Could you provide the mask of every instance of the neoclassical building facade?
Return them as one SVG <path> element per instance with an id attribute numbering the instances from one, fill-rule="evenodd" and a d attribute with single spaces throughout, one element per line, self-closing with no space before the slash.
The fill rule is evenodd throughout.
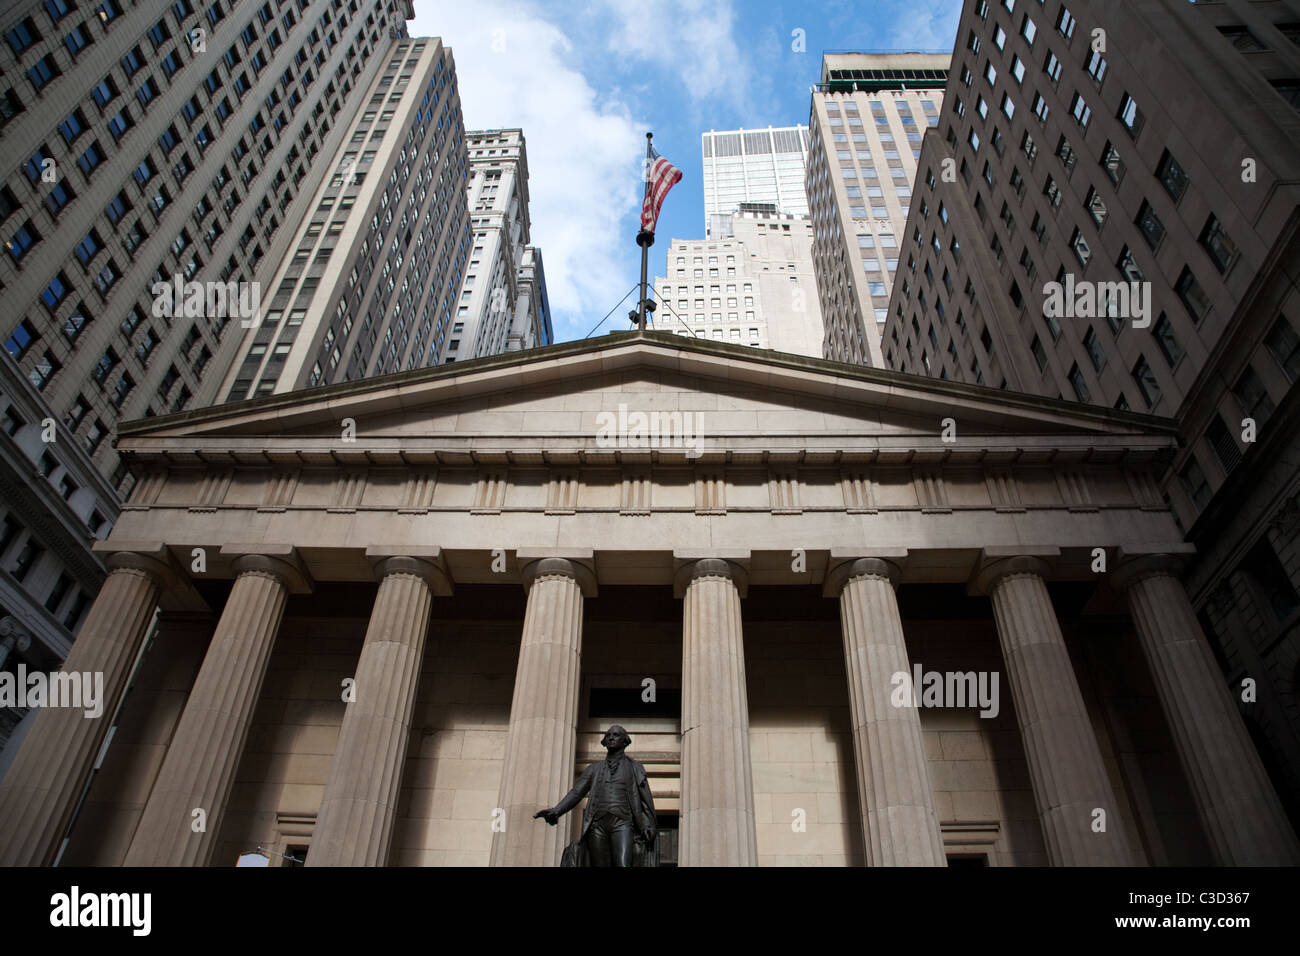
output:
<path id="1" fill-rule="evenodd" d="M 626 726 L 656 796 L 664 861 L 681 865 L 1116 865 L 1297 863 L 1300 851 L 1176 575 L 1188 552 L 1157 482 L 1177 443 L 1166 420 L 663 334 L 634 332 L 133 422 L 118 439 L 140 480 L 102 550 L 110 572 L 64 668 L 103 673 L 106 705 L 99 720 L 70 709 L 43 709 L 0 787 L 0 864 L 229 865 L 248 850 L 307 865 L 557 865 L 581 812 L 552 828 L 531 817 L 570 789 L 609 722 Z"/>

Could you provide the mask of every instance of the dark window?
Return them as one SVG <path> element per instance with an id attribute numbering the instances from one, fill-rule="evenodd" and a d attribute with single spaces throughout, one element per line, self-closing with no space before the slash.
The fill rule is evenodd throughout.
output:
<path id="1" fill-rule="evenodd" d="M 1289 381 L 1293 382 L 1300 378 L 1300 336 L 1291 325 L 1286 316 L 1279 316 L 1265 339 L 1266 346 L 1283 371 Z"/>
<path id="2" fill-rule="evenodd" d="M 1207 252 L 1220 273 L 1225 273 L 1237 259 L 1239 253 L 1238 248 L 1227 234 L 1218 218 L 1211 214 L 1207 220 L 1198 241 Z"/>
<path id="3" fill-rule="evenodd" d="M 1253 368 L 1248 366 L 1233 387 L 1232 391 L 1245 415 L 1255 421 L 1257 428 L 1261 428 L 1270 417 L 1275 409 L 1275 405 L 1268 393 L 1263 382 Z"/>
<path id="4" fill-rule="evenodd" d="M 1235 49 L 1242 52 L 1252 52 L 1264 50 L 1268 48 L 1244 26 L 1231 25 L 1227 26 L 1218 26 L 1217 30 L 1230 42 Z"/>
<path id="5" fill-rule="evenodd" d="M 1162 312 L 1152 329 L 1152 333 L 1162 354 L 1171 368 L 1177 363 L 1183 353 L 1174 333 L 1172 325 L 1165 314 Z"/>
<path id="6" fill-rule="evenodd" d="M 1189 268 L 1185 267 L 1176 283 L 1175 290 L 1195 321 L 1199 322 L 1210 312 L 1210 302 L 1204 290 Z"/>
<path id="7" fill-rule="evenodd" d="M 1206 431 L 1206 437 L 1217 459 L 1225 472 L 1231 472 L 1241 460 L 1242 454 L 1240 447 L 1221 417 L 1216 415 Z"/>
<path id="8" fill-rule="evenodd" d="M 1191 501 L 1198 511 L 1202 510 L 1209 504 L 1212 494 L 1208 481 L 1196 460 L 1192 457 L 1179 473 L 1180 482 Z"/>
<path id="9" fill-rule="evenodd" d="M 41 39 L 41 35 L 31 17 L 26 17 L 13 28 L 5 34 L 5 38 L 15 57 L 19 57 L 25 50 Z"/>
<path id="10" fill-rule="evenodd" d="M 1145 357 L 1140 355 L 1132 370 L 1132 377 L 1149 408 L 1154 407 L 1160 396 L 1160 388 L 1152 370 Z"/>
<path id="11" fill-rule="evenodd" d="M 1188 183 L 1187 175 L 1170 151 L 1166 149 L 1156 170 L 1156 175 L 1165 189 L 1174 201 L 1178 202 L 1185 191 Z"/>
<path id="12" fill-rule="evenodd" d="M 1135 222 L 1145 240 L 1153 250 L 1158 247 L 1165 234 L 1165 227 L 1149 203 L 1144 201 L 1141 206 Z"/>
<path id="13" fill-rule="evenodd" d="M 1279 622 L 1287 619 L 1300 605 L 1300 599 L 1275 551 L 1266 539 L 1261 537 L 1242 562 L 1241 568 L 1257 587 Z"/>

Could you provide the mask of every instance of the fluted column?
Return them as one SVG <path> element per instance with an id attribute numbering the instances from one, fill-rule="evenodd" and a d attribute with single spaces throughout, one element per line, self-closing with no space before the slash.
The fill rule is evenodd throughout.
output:
<path id="1" fill-rule="evenodd" d="M 210 860 L 260 691 L 295 569 L 289 562 L 265 555 L 245 555 L 234 560 L 235 581 L 144 810 L 125 861 L 126 866 L 203 866 Z M 201 818 L 203 830 L 196 829 Z"/>
<path id="2" fill-rule="evenodd" d="M 568 831 L 567 826 L 550 826 L 532 817 L 537 811 L 554 805 L 573 787 L 580 676 L 584 594 L 594 594 L 594 578 L 590 570 L 575 560 L 554 557 L 537 560 L 525 565 L 523 576 L 528 596 L 508 729 L 499 805 L 505 812 L 504 830 L 494 832 L 490 859 L 493 866 L 559 866 Z"/>
<path id="3" fill-rule="evenodd" d="M 161 549 L 151 554 L 119 552 L 107 559 L 110 571 L 61 669 L 65 673 L 103 674 L 102 711 L 98 717 L 86 717 L 84 708 L 45 708 L 40 711 L 0 786 L 0 866 L 51 865 L 128 681 L 148 629 L 162 588 L 175 581 Z"/>
<path id="4" fill-rule="evenodd" d="M 381 580 L 354 678 L 355 699 L 347 705 L 307 859 L 307 866 L 386 866 L 394 826 L 431 609 L 434 584 L 445 585 L 446 579 L 434 563 L 404 555 L 381 559 L 375 569 Z"/>
<path id="5" fill-rule="evenodd" d="M 860 804 L 867 864 L 871 866 L 947 866 L 941 832 L 917 708 L 894 706 L 891 702 L 894 674 L 911 672 L 895 590 L 898 566 L 882 559 L 866 558 L 843 564 L 832 571 L 827 590 L 839 596 Z"/>
<path id="6" fill-rule="evenodd" d="M 1225 866 L 1300 864 L 1300 846 L 1218 667 L 1186 593 L 1175 573 L 1175 564 L 1159 556 L 1143 556 L 1120 564 L 1111 580 L 1115 586 L 1126 590 L 1129 606 L 1181 762 L 1192 789 L 1201 821 L 1218 862 Z"/>
<path id="7" fill-rule="evenodd" d="M 1022 736 L 1034 797 L 1051 865 L 1131 865 L 1133 861 L 1108 775 L 1044 580 L 1046 564 L 1035 557 L 1011 557 L 993 561 L 982 570 L 978 581 L 991 597 L 1005 665 Z M 1105 811 L 1105 831 L 1093 831 L 1097 809 Z"/>
<path id="8" fill-rule="evenodd" d="M 679 866 L 750 866 L 758 864 L 741 611 L 741 587 L 745 585 L 744 570 L 737 565 L 721 558 L 705 558 L 686 564 L 677 575 L 684 586 L 682 692 L 681 792 Z"/>

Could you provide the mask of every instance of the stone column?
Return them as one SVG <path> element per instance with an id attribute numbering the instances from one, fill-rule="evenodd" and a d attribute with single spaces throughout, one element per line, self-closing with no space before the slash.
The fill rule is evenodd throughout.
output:
<path id="1" fill-rule="evenodd" d="M 84 708 L 42 708 L 0 786 L 0 866 L 51 866 L 126 686 L 148 630 L 161 591 L 176 581 L 167 561 L 165 549 L 160 546 L 149 552 L 116 552 L 108 560 L 109 573 L 60 671 L 67 673 L 103 674 L 103 697 L 99 717 L 86 717 Z"/>
<path id="2" fill-rule="evenodd" d="M 303 580 L 296 566 L 288 560 L 267 555 L 243 555 L 232 563 L 237 576 L 145 807 L 124 864 L 128 866 L 203 866 L 209 862 L 253 715 L 291 584 Z M 204 830 L 195 832 L 196 811 L 203 810 Z"/>
<path id="3" fill-rule="evenodd" d="M 1184 589 L 1176 575 L 1175 559 L 1153 554 L 1123 561 L 1112 577 L 1112 585 L 1126 590 L 1130 611 L 1186 776 L 1191 786 L 1204 829 L 1219 864 L 1226 866 L 1300 865 L 1300 846 L 1222 675 Z"/>
<path id="4" fill-rule="evenodd" d="M 493 866 L 558 866 L 570 831 L 565 824 L 552 827 L 532 815 L 557 803 L 574 785 L 584 597 L 595 595 L 595 578 L 590 569 L 574 559 L 551 557 L 532 561 L 523 568 L 523 578 L 528 597 L 512 701 L 499 803 L 505 814 L 505 829 L 494 833 L 490 859 Z"/>
<path id="5" fill-rule="evenodd" d="M 683 633 L 681 791 L 679 866 L 757 866 L 757 852 L 740 595 L 748 582 L 741 566 L 720 558 L 705 558 L 689 562 L 678 571 L 676 591 L 684 591 Z"/>
<path id="6" fill-rule="evenodd" d="M 407 556 L 393 556 L 380 559 L 375 567 L 381 581 L 355 674 L 355 700 L 347 705 L 329 775 L 313 832 L 307 866 L 383 866 L 387 863 L 408 746 L 434 590 L 446 595 L 451 592 L 445 575 L 433 562 Z"/>
<path id="7" fill-rule="evenodd" d="M 884 559 L 864 558 L 838 565 L 829 577 L 826 591 L 839 596 L 865 851 L 869 866 L 947 866 L 941 832 L 917 708 L 897 707 L 891 704 L 892 678 L 897 673 L 911 674 L 895 590 L 899 567 Z"/>
<path id="8" fill-rule="evenodd" d="M 994 560 L 981 570 L 977 584 L 991 597 L 1007 675 L 1021 731 L 1032 787 L 1051 865 L 1131 865 L 1133 861 L 1108 775 L 1043 577 L 1048 567 L 1040 558 L 1019 556 Z M 1093 832 L 1094 810 L 1105 811 L 1105 832 Z"/>

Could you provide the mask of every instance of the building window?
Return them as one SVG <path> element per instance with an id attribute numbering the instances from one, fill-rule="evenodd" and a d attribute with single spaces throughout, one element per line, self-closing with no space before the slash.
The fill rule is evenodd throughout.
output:
<path id="1" fill-rule="evenodd" d="M 1080 127 L 1086 129 L 1090 120 L 1091 114 L 1091 110 L 1078 92 L 1075 93 L 1071 102 L 1070 111 L 1072 115 Z"/>
<path id="2" fill-rule="evenodd" d="M 1162 354 L 1171 368 L 1175 366 L 1183 353 L 1174 333 L 1172 325 L 1163 312 L 1152 328 L 1152 333 Z"/>
<path id="3" fill-rule="evenodd" d="M 1099 338 L 1096 334 L 1094 329 L 1090 326 L 1084 336 L 1083 345 L 1095 370 L 1100 372 L 1106 363 L 1106 355 Z"/>
<path id="4" fill-rule="evenodd" d="M 1175 286 L 1175 291 L 1195 321 L 1199 322 L 1210 312 L 1210 302 L 1204 290 L 1188 267 L 1185 266 Z"/>
<path id="5" fill-rule="evenodd" d="M 1211 213 L 1198 240 L 1207 253 L 1220 273 L 1226 273 L 1237 259 L 1239 252 L 1237 247 L 1227 234 L 1218 218 Z"/>
<path id="6" fill-rule="evenodd" d="M 1100 165 L 1114 185 L 1118 185 L 1123 178 L 1126 168 L 1116 148 L 1108 140 L 1099 161 Z"/>
<path id="7" fill-rule="evenodd" d="M 1090 401 L 1090 393 L 1083 375 L 1079 367 L 1076 362 L 1071 368 L 1068 377 L 1078 401 L 1086 403 Z"/>
<path id="8" fill-rule="evenodd" d="M 1226 26 L 1218 26 L 1217 30 L 1230 42 L 1235 49 L 1241 52 L 1254 52 L 1266 50 L 1268 48 L 1244 26 L 1230 25 Z"/>
<path id="9" fill-rule="evenodd" d="M 1158 247 L 1165 234 L 1165 228 L 1149 202 L 1144 201 L 1141 206 L 1135 222 L 1148 245 L 1154 250 Z"/>
<path id="10" fill-rule="evenodd" d="M 1095 188 L 1090 188 L 1085 203 L 1085 207 L 1098 229 L 1104 225 L 1107 215 L 1107 210 L 1104 202 Z"/>
<path id="11" fill-rule="evenodd" d="M 1076 21 L 1067 8 L 1063 6 L 1056 22 L 1056 29 L 1068 40 L 1072 38 L 1076 25 Z"/>
<path id="12" fill-rule="evenodd" d="M 1187 187 L 1188 181 L 1187 175 L 1170 151 L 1166 149 L 1156 170 L 1157 177 L 1166 191 L 1176 203 L 1180 200 Z"/>
<path id="13" fill-rule="evenodd" d="M 1275 409 L 1275 405 L 1268 393 L 1265 385 L 1253 368 L 1248 366 L 1241 375 L 1232 390 L 1244 414 L 1255 421 L 1257 427 L 1261 427 L 1271 416 Z"/>
<path id="14" fill-rule="evenodd" d="M 1073 232 L 1070 242 L 1070 246 L 1076 258 L 1081 266 L 1086 266 L 1090 258 L 1091 254 L 1090 248 L 1086 240 L 1079 229 L 1076 227 Z"/>
<path id="15" fill-rule="evenodd" d="M 1132 370 L 1132 377 L 1149 408 L 1154 407 L 1160 396 L 1160 391 L 1157 381 L 1151 368 L 1145 357 L 1140 355 Z"/>
<path id="16" fill-rule="evenodd" d="M 1266 538 L 1261 537 L 1247 555 L 1240 566 L 1257 588 L 1279 623 L 1288 620 L 1300 605 L 1300 598 L 1276 552 Z"/>
<path id="17" fill-rule="evenodd" d="M 1031 342 L 1031 351 L 1041 372 L 1045 370 L 1048 362 L 1046 352 L 1039 337 L 1035 334 Z"/>
<path id="18" fill-rule="evenodd" d="M 1131 95 L 1126 92 L 1123 96 L 1117 116 L 1132 137 L 1136 139 L 1140 133 L 1144 123 L 1144 116 Z"/>
<path id="19" fill-rule="evenodd" d="M 1300 337 L 1285 316 L 1279 316 L 1266 337 L 1265 344 L 1268 350 L 1278 364 L 1289 381 L 1293 382 L 1300 378 Z"/>
<path id="20" fill-rule="evenodd" d="M 1211 499 L 1212 494 L 1208 481 L 1196 460 L 1192 457 L 1179 473 L 1179 477 L 1181 485 L 1196 509 L 1201 512 L 1206 507 Z"/>

